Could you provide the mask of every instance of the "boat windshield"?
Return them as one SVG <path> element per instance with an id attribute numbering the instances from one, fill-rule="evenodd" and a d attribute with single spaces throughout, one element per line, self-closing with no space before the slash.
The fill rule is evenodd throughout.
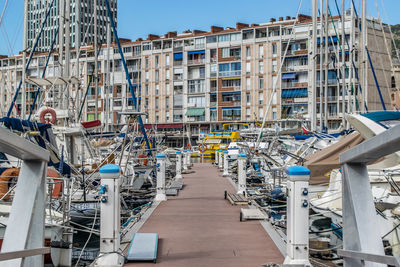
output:
<path id="1" fill-rule="evenodd" d="M 204 142 L 207 144 L 220 144 L 221 143 L 221 139 L 208 139 Z"/>

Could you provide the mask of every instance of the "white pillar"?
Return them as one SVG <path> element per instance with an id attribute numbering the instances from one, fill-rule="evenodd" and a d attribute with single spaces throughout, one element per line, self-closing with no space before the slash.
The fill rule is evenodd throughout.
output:
<path id="1" fill-rule="evenodd" d="M 215 164 L 218 165 L 219 164 L 218 159 L 219 161 L 219 155 L 217 154 L 219 154 L 218 150 L 215 150 Z"/>
<path id="2" fill-rule="evenodd" d="M 229 176 L 229 171 L 228 156 L 228 150 L 225 150 L 224 153 L 224 167 L 223 176 Z"/>
<path id="3" fill-rule="evenodd" d="M 156 155 L 156 157 L 157 161 L 156 165 L 157 175 L 156 194 L 155 200 L 158 201 L 166 201 L 167 199 L 166 195 L 165 180 L 165 168 L 166 158 L 164 154 L 160 154 Z"/>
<path id="4" fill-rule="evenodd" d="M 187 156 L 186 153 L 187 155 L 187 150 L 184 150 L 183 155 L 183 170 L 186 171 L 188 170 Z"/>
<path id="5" fill-rule="evenodd" d="M 287 204 L 287 242 L 286 257 L 284 262 L 284 266 L 311 266 L 309 259 L 309 212 L 308 191 L 310 171 L 306 167 L 300 166 L 292 166 L 286 169 L 286 173 L 288 174 L 287 187 L 288 191 Z"/>
<path id="6" fill-rule="evenodd" d="M 223 167 L 223 151 L 224 150 L 220 149 L 218 155 L 218 159 L 219 157 L 218 161 L 218 165 L 219 169 L 222 169 Z"/>
<path id="7" fill-rule="evenodd" d="M 182 177 L 182 153 L 181 151 L 177 151 L 176 154 L 176 174 L 175 178 L 177 179 L 181 179 Z"/>
<path id="8" fill-rule="evenodd" d="M 191 150 L 188 149 L 187 152 L 186 157 L 187 155 L 187 163 L 188 167 L 191 167 L 192 163 L 191 165 L 191 154 L 192 154 Z"/>
<path id="9" fill-rule="evenodd" d="M 102 167 L 99 170 L 101 181 L 101 187 L 99 193 L 101 202 L 100 221 L 100 256 L 96 261 L 95 266 L 122 266 L 124 262 L 124 259 L 120 252 L 120 193 L 119 186 L 120 169 L 118 165 L 112 164 L 108 164 Z"/>
<path id="10" fill-rule="evenodd" d="M 246 194 L 246 155 L 244 154 L 239 154 L 238 159 L 238 190 L 237 194 L 241 194 L 245 196 Z"/>

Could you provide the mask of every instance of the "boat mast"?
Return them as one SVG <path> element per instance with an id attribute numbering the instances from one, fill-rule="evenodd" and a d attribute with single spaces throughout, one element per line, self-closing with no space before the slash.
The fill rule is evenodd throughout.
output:
<path id="1" fill-rule="evenodd" d="M 368 111 L 365 108 L 368 98 L 368 92 L 367 61 L 366 49 L 367 45 L 367 37 L 366 16 L 366 0 L 361 0 L 362 10 L 362 17 L 361 21 L 362 25 L 361 33 L 362 39 L 361 37 L 362 42 L 360 42 L 361 47 L 362 51 L 362 61 L 361 61 L 363 65 L 362 70 L 363 68 L 363 74 L 362 79 L 363 83 L 362 88 L 363 88 L 362 97 L 362 112 L 364 113 Z"/>
<path id="2" fill-rule="evenodd" d="M 317 57 L 317 16 L 318 4 L 318 0 L 313 0 L 312 5 L 312 51 L 311 56 L 312 64 L 311 75 L 312 73 L 311 80 L 312 78 L 311 84 L 312 88 L 311 93 L 312 97 L 310 105 L 311 123 L 311 131 L 316 131 L 317 114 L 316 113 L 317 109 L 316 96 L 317 92 L 316 83 L 316 79 Z"/>
<path id="3" fill-rule="evenodd" d="M 329 1 L 325 0 L 325 12 L 324 16 L 325 22 L 325 40 L 324 44 L 325 62 L 325 69 L 324 98 L 324 126 L 327 127 L 328 125 L 327 120 L 328 122 L 328 89 L 329 65 L 328 61 L 329 43 L 328 21 L 328 9 Z"/>
<path id="4" fill-rule="evenodd" d="M 25 120 L 26 112 L 26 87 L 25 80 L 26 72 L 25 68 L 26 64 L 26 55 L 27 43 L 26 45 L 27 39 L 27 20 L 28 2 L 29 1 L 25 0 L 24 11 L 24 26 L 23 45 L 23 59 L 22 78 L 22 88 L 21 105 L 22 109 L 21 114 L 21 119 Z"/>
<path id="5" fill-rule="evenodd" d="M 63 52 L 64 46 L 64 29 L 65 9 L 65 0 L 60 0 L 59 5 L 60 3 L 59 10 L 60 8 L 59 24 L 60 22 L 59 39 L 59 57 L 60 71 L 60 75 L 63 76 L 64 72 L 64 50 Z M 61 85 L 59 86 L 58 87 L 58 108 L 62 108 L 63 99 L 62 94 L 62 85 Z M 54 94 L 53 97 L 54 99 Z"/>
<path id="6" fill-rule="evenodd" d="M 320 0 L 320 47 L 319 45 L 320 51 L 320 65 L 319 84 L 319 89 L 320 103 L 319 107 L 320 115 L 319 121 L 320 125 L 320 130 L 322 133 L 323 125 L 323 92 L 323 43 L 323 14 L 322 10 L 323 4 L 323 0 Z"/>
<path id="7" fill-rule="evenodd" d="M 97 60 L 98 52 L 98 45 L 97 26 L 97 0 L 95 0 L 94 3 L 94 43 L 95 67 L 94 66 L 95 72 L 94 76 L 95 80 L 95 120 L 98 120 L 98 58 Z"/>
<path id="8" fill-rule="evenodd" d="M 69 69 L 70 63 L 70 28 L 71 24 L 70 19 L 70 0 L 65 0 L 65 18 L 64 18 L 66 22 L 65 33 L 65 64 L 63 76 L 69 79 L 70 73 Z M 63 97 L 64 102 L 63 105 L 63 109 L 69 110 L 70 91 L 69 88 L 70 84 L 68 83 L 67 82 L 65 89 L 66 93 L 65 97 Z"/>
<path id="9" fill-rule="evenodd" d="M 346 1 L 342 0 L 341 21 L 342 31 L 341 50 L 342 56 L 341 60 L 342 68 L 341 72 L 342 74 L 341 84 L 342 94 L 342 127 L 346 129 L 347 129 L 347 123 L 345 119 L 346 109 L 346 99 L 345 99 L 348 94 L 346 92 L 346 78 L 345 57 L 345 44 L 346 42 L 345 37 L 346 39 L 345 32 L 345 2 Z"/>
<path id="10" fill-rule="evenodd" d="M 107 26 L 107 47 L 106 76 L 107 80 L 106 85 L 104 90 L 105 96 L 105 101 L 104 105 L 105 109 L 104 113 L 105 121 L 105 131 L 109 131 L 109 96 L 110 92 L 114 91 L 109 89 L 111 89 L 110 78 L 110 55 L 111 35 L 111 28 L 109 23 Z"/>

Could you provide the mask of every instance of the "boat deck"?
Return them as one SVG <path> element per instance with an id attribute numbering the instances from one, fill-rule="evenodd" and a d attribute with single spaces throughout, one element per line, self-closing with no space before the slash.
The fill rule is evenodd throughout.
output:
<path id="1" fill-rule="evenodd" d="M 283 256 L 258 221 L 252 221 L 240 222 L 240 206 L 232 206 L 224 197 L 224 190 L 234 194 L 234 189 L 228 180 L 222 177 L 216 168 L 209 163 L 198 163 L 193 166 L 194 173 L 184 175 L 185 190 L 180 191 L 178 197 L 168 197 L 167 201 L 161 203 L 141 228 L 139 232 L 144 233 L 158 233 L 160 237 L 158 251 L 157 266 L 173 267 L 220 266 L 237 266 L 243 267 L 260 266 L 267 263 L 283 263 Z M 130 262 L 124 266 L 150 266 L 148 262 Z"/>

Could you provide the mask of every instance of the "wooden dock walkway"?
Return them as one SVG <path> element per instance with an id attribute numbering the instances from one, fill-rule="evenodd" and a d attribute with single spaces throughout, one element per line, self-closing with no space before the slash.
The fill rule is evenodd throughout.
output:
<path id="1" fill-rule="evenodd" d="M 224 197 L 224 190 L 234 194 L 234 189 L 228 180 L 222 177 L 220 172 L 209 163 L 196 163 L 192 169 L 196 173 L 184 175 L 185 188 L 175 197 L 169 197 L 166 202 L 161 203 L 142 227 L 139 232 L 146 233 L 159 233 L 159 244 L 157 266 L 174 267 L 198 267 L 202 266 L 209 267 L 218 266 L 243 267 L 260 266 L 267 263 L 283 263 L 283 256 L 258 221 L 252 221 L 240 222 L 240 206 L 232 206 Z M 152 266 L 152 263 L 130 262 L 124 266 Z"/>

